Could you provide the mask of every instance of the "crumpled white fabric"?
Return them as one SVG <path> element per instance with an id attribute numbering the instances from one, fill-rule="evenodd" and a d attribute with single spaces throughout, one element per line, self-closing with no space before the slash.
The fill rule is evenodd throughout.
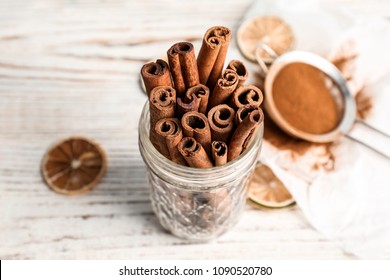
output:
<path id="1" fill-rule="evenodd" d="M 321 169 L 314 171 L 310 166 L 324 155 L 324 163 L 326 159 L 324 147 L 312 147 L 303 156 L 292 157 L 290 151 L 281 151 L 264 140 L 261 160 L 272 168 L 274 172 L 291 192 L 307 218 L 314 227 L 328 238 L 337 242 L 347 252 L 364 259 L 388 258 L 390 254 L 390 161 L 359 144 L 344 137 L 331 147 L 335 158 L 335 168 L 332 172 Z M 355 94 L 365 84 L 365 93 L 370 96 L 373 102 L 373 108 L 365 121 L 384 132 L 390 135 L 390 23 L 385 20 L 357 17 L 320 1 L 304 0 L 295 1 L 285 0 L 264 0 L 255 2 L 245 15 L 245 19 L 260 15 L 276 15 L 281 17 L 291 26 L 296 38 L 295 49 L 311 51 L 330 59 L 344 47 L 352 41 L 357 55 L 352 79 L 349 83 L 351 91 Z M 369 143 L 382 150 L 386 149 L 390 150 L 390 141 L 384 142 L 383 138 L 360 127 L 354 127 L 351 132 L 352 135 Z"/>

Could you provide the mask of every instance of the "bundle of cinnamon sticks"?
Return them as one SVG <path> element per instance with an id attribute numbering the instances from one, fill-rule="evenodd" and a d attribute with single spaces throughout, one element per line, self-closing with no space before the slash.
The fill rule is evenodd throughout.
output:
<path id="1" fill-rule="evenodd" d="M 186 166 L 201 168 L 208 168 L 222 165 L 236 158 L 247 149 L 264 119 L 263 113 L 260 107 L 263 100 L 262 92 L 257 87 L 244 84 L 248 76 L 248 70 L 240 60 L 233 60 L 228 63 L 227 68 L 223 70 L 232 32 L 227 27 L 217 26 L 207 30 L 203 39 L 202 46 L 196 59 L 193 45 L 189 42 L 180 42 L 175 44 L 167 51 L 168 63 L 163 60 L 159 60 L 145 64 L 141 69 L 141 73 L 149 99 L 150 109 L 150 140 L 158 151 L 173 162 Z"/>

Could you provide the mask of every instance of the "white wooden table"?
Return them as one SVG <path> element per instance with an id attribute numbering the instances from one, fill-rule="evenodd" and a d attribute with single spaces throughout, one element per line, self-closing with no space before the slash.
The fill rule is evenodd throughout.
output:
<path id="1" fill-rule="evenodd" d="M 149 199 L 144 165 L 138 150 L 137 121 L 146 98 L 139 88 L 139 69 L 149 58 L 158 56 L 179 40 L 199 41 L 207 28 L 214 25 L 225 25 L 235 29 L 251 1 L 220 0 L 216 1 L 98 1 L 0 0 L 0 259 L 34 259 L 38 258 L 83 259 L 91 258 L 100 259 L 153 259 L 276 258 L 354 258 L 344 253 L 335 243 L 327 240 L 307 223 L 299 208 L 280 211 L 261 211 L 248 207 L 238 225 L 222 237 L 207 244 L 193 244 L 176 238 L 161 229 L 152 211 Z M 66 197 L 50 191 L 42 181 L 40 174 L 40 161 L 48 146 L 59 139 L 74 134 L 90 137 L 102 144 L 109 156 L 109 169 L 103 181 L 93 192 L 77 197 Z M 365 1 L 331 0 L 339 5 L 369 15 L 390 16 L 387 1 Z"/>

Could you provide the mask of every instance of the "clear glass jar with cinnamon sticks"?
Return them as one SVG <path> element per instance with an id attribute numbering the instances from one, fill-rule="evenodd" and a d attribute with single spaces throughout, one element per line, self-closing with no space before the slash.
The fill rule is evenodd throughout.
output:
<path id="1" fill-rule="evenodd" d="M 227 69 L 223 69 L 231 35 L 231 31 L 227 27 L 217 26 L 207 30 L 197 58 L 191 42 L 176 42 L 167 52 L 168 63 L 162 60 L 146 63 L 141 69 L 141 74 L 149 100 L 146 104 L 139 123 L 139 147 L 148 169 L 153 209 L 161 224 L 177 236 L 198 241 L 206 240 L 216 237 L 234 225 L 242 211 L 246 198 L 246 187 L 255 165 L 261 144 L 264 116 L 260 107 L 263 97 L 261 90 L 252 85 L 244 85 L 249 73 L 242 61 L 232 59 L 227 65 Z"/>
<path id="2" fill-rule="evenodd" d="M 146 163 L 150 185 L 152 207 L 161 225 L 178 237 L 196 241 L 207 241 L 220 235 L 235 225 L 243 211 L 245 205 L 248 183 L 255 166 L 262 142 L 263 128 L 263 122 L 261 125 L 248 148 L 239 156 L 233 160 L 223 165 L 210 168 L 192 168 L 180 165 L 168 159 L 156 150 L 149 138 L 150 126 L 149 104 L 147 103 L 144 107 L 139 123 L 139 143 L 141 155 Z"/>

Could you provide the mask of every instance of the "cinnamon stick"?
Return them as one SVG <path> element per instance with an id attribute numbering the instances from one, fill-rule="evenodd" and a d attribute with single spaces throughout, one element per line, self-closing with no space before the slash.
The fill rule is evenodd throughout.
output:
<path id="1" fill-rule="evenodd" d="M 200 99 L 199 109 L 198 111 L 204 114 L 206 114 L 209 98 L 210 92 L 208 87 L 202 84 L 198 84 L 198 85 L 192 87 L 188 89 L 187 90 L 185 97 L 185 99 L 191 101 L 193 98 L 193 94 L 199 99 Z"/>
<path id="2" fill-rule="evenodd" d="M 227 102 L 232 94 L 236 89 L 238 84 L 238 76 L 236 72 L 230 69 L 226 69 L 222 74 L 221 78 L 219 79 L 211 95 L 209 100 L 208 107 L 209 109 L 220 104 Z"/>
<path id="3" fill-rule="evenodd" d="M 205 115 L 201 113 L 192 111 L 193 112 L 188 112 L 183 115 L 181 122 L 184 136 L 196 138 L 194 139 L 201 144 L 209 156 L 211 153 L 211 133 L 209 124 Z"/>
<path id="4" fill-rule="evenodd" d="M 237 127 L 252 111 L 257 110 L 258 107 L 254 105 L 245 105 L 247 106 L 240 107 L 237 111 L 235 115 L 234 121 L 234 125 Z"/>
<path id="5" fill-rule="evenodd" d="M 178 146 L 178 150 L 187 162 L 190 167 L 203 168 L 209 168 L 213 167 L 213 164 L 201 144 L 191 137 L 185 137 L 179 142 Z"/>
<path id="6" fill-rule="evenodd" d="M 166 150 L 168 150 L 169 158 L 174 162 L 182 165 L 187 166 L 187 163 L 183 157 L 178 150 L 177 147 L 178 144 L 183 137 L 181 125 L 179 119 L 175 118 L 164 118 L 159 120 L 156 124 L 155 129 L 156 133 L 159 137 L 162 144 Z"/>
<path id="7" fill-rule="evenodd" d="M 147 95 L 149 96 L 152 89 L 158 86 L 172 86 L 172 82 L 168 64 L 163 60 L 159 59 L 155 62 L 150 62 L 145 64 L 141 69 L 141 74 L 145 87 Z"/>
<path id="8" fill-rule="evenodd" d="M 223 188 L 223 187 L 217 189 L 211 193 L 207 192 L 202 193 L 202 198 L 206 203 L 212 207 L 218 208 L 219 212 L 219 213 L 223 213 L 225 214 L 231 212 L 233 207 L 234 203 L 232 203 L 232 195 L 233 194 L 229 193 L 228 188 Z M 209 221 L 210 219 L 210 215 L 212 215 L 211 217 L 217 221 L 221 222 L 221 215 L 216 215 L 212 212 L 207 212 L 209 213 L 202 213 L 202 218 Z M 225 221 L 226 219 L 225 215 L 222 215 L 222 216 Z"/>
<path id="9" fill-rule="evenodd" d="M 242 61 L 236 60 L 231 60 L 228 65 L 226 69 L 230 69 L 236 72 L 238 76 L 238 83 L 237 87 L 239 87 L 243 85 L 247 79 L 248 77 L 248 73 L 249 73 L 246 67 Z"/>
<path id="10" fill-rule="evenodd" d="M 185 94 L 186 89 L 194 86 L 200 83 L 199 80 L 198 68 L 193 45 L 188 42 L 180 42 L 173 45 L 167 52 L 169 64 L 171 69 L 174 86 L 176 90 L 178 98 Z"/>
<path id="11" fill-rule="evenodd" d="M 244 106 L 249 105 L 251 105 L 259 107 L 261 104 L 263 100 L 263 95 L 260 89 L 255 86 L 251 85 L 246 85 L 248 86 L 244 86 L 237 88 L 237 89 L 232 95 L 230 104 L 232 108 L 237 109 Z"/>
<path id="12" fill-rule="evenodd" d="M 218 141 L 228 142 L 230 136 L 233 129 L 233 122 L 235 115 L 235 111 L 231 107 L 226 104 L 222 104 L 214 107 L 209 111 L 208 116 L 208 120 L 210 127 L 213 140 Z"/>
<path id="13" fill-rule="evenodd" d="M 253 138 L 264 119 L 263 111 L 259 108 L 257 108 L 250 112 L 242 121 L 238 126 L 234 132 L 231 138 L 228 148 L 228 162 L 234 159 L 244 152 L 250 144 Z"/>
<path id="14" fill-rule="evenodd" d="M 155 128 L 156 124 L 160 119 L 174 117 L 175 113 L 176 101 L 176 94 L 175 90 L 171 87 L 167 86 L 159 86 L 152 89 L 150 93 L 149 99 L 150 121 L 150 139 L 152 143 L 164 156 L 168 157 L 170 155 L 161 143 L 160 144 L 159 138 L 156 134 Z"/>
<path id="15" fill-rule="evenodd" d="M 197 62 L 199 71 L 200 83 L 207 85 L 210 89 L 214 89 L 216 83 L 221 74 L 225 60 L 229 45 L 231 36 L 231 32 L 228 28 L 221 26 L 216 26 L 207 30 L 204 36 L 201 48 L 198 57 Z"/>
<path id="16" fill-rule="evenodd" d="M 200 106 L 201 102 L 201 99 L 199 98 L 194 94 L 191 95 L 191 99 L 189 98 L 185 98 L 184 101 L 179 96 L 177 99 L 177 106 L 178 118 L 180 118 L 186 113 L 192 111 L 199 111 Z"/>
<path id="17" fill-rule="evenodd" d="M 212 144 L 212 156 L 214 160 L 215 164 L 215 166 L 219 166 L 227 163 L 228 148 L 225 142 L 221 141 L 213 141 Z"/>

